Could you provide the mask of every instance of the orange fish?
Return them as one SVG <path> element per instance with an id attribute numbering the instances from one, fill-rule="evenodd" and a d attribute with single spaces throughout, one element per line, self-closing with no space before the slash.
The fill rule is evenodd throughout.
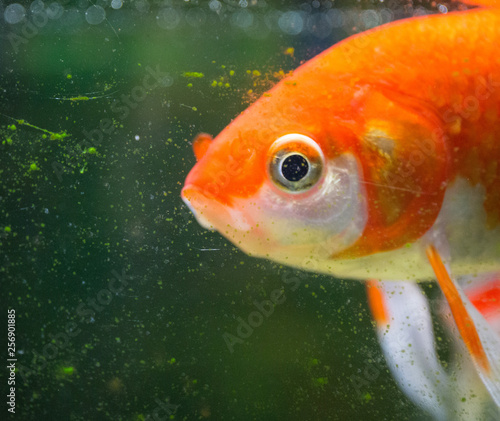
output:
<path id="1" fill-rule="evenodd" d="M 500 11 L 493 1 L 483 0 L 484 7 L 441 15 L 418 17 L 392 23 L 346 39 L 304 64 L 244 111 L 213 140 L 208 134 L 198 135 L 193 146 L 198 161 L 187 177 L 181 196 L 202 226 L 219 232 L 248 254 L 299 268 L 346 278 L 368 280 L 368 298 L 388 365 L 402 388 L 415 402 L 433 413 L 435 417 L 446 419 L 460 402 L 462 391 L 456 384 L 445 391 L 438 383 L 450 382 L 450 378 L 431 374 L 443 371 L 433 345 L 432 323 L 422 330 L 405 328 L 413 317 L 430 321 L 429 309 L 413 281 L 437 279 L 455 323 L 449 328 L 457 332 L 474 373 L 493 405 L 500 408 L 500 329 L 485 314 L 500 311 L 499 279 L 486 274 L 500 271 L 500 46 Z M 402 357 L 398 340 L 407 336 L 415 342 L 413 350 L 429 356 L 427 361 L 415 362 L 409 353 Z M 483 295 L 469 300 L 471 287 L 487 279 L 488 305 L 481 307 Z M 408 376 L 421 379 L 409 387 Z M 443 407 L 433 412 L 430 407 Z"/>

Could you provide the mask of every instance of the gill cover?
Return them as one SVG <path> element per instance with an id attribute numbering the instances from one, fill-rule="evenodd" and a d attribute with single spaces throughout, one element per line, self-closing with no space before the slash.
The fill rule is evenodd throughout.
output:
<path id="1" fill-rule="evenodd" d="M 439 119 L 418 102 L 388 90 L 371 90 L 354 105 L 362 119 L 355 127 L 356 135 L 358 139 L 357 156 L 363 172 L 362 177 L 367 197 L 368 209 L 368 220 L 363 234 L 357 242 L 342 252 L 333 256 L 336 258 L 353 258 L 375 253 L 392 250 L 413 242 L 422 236 L 432 225 L 438 216 L 444 196 L 447 177 L 447 152 L 445 148 L 446 137 Z"/>

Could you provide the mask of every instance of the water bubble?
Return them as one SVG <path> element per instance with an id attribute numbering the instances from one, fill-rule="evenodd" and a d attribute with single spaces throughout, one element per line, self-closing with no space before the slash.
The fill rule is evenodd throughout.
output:
<path id="1" fill-rule="evenodd" d="M 289 11 L 282 14 L 278 20 L 278 24 L 282 31 L 290 35 L 296 35 L 302 32 L 304 25 L 303 18 L 299 12 Z"/>
<path id="2" fill-rule="evenodd" d="M 172 8 L 164 8 L 158 12 L 157 18 L 157 23 L 161 28 L 166 29 L 173 29 L 177 27 L 180 22 L 181 18 L 178 11 Z"/>
<path id="3" fill-rule="evenodd" d="M 361 15 L 361 19 L 365 28 L 366 29 L 370 29 L 375 27 L 381 24 L 381 18 L 379 14 L 374 10 L 364 10 Z"/>
<path id="4" fill-rule="evenodd" d="M 187 22 L 190 26 L 197 27 L 199 27 L 205 23 L 206 19 L 206 15 L 204 10 L 200 8 L 192 8 L 187 11 L 187 12 L 185 17 Z"/>
<path id="5" fill-rule="evenodd" d="M 105 20 L 106 14 L 105 10 L 100 6 L 93 5 L 88 8 L 85 13 L 85 17 L 88 23 L 94 25 L 95 25 L 99 24 Z"/>
<path id="6" fill-rule="evenodd" d="M 246 9 L 242 9 L 237 11 L 232 15 L 230 20 L 233 25 L 242 28 L 247 28 L 251 26 L 254 20 L 252 12 L 251 12 Z"/>
<path id="7" fill-rule="evenodd" d="M 440 4 L 438 7 L 438 11 L 443 14 L 446 14 L 448 12 L 448 8 L 444 5 Z"/>
<path id="8" fill-rule="evenodd" d="M 43 12 L 44 8 L 44 2 L 41 0 L 36 0 L 32 2 L 30 6 L 30 11 L 35 14 L 37 14 Z"/>
<path id="9" fill-rule="evenodd" d="M 419 7 L 416 8 L 413 13 L 413 16 L 424 16 L 429 14 L 427 10 L 424 8 L 419 6 Z"/>
<path id="10" fill-rule="evenodd" d="M 391 22 L 395 20 L 395 18 L 394 14 L 392 10 L 387 8 L 385 8 L 380 11 L 380 15 L 382 22 L 380 23 L 387 23 Z M 420 9 L 424 9 L 419 7 L 415 10 L 417 11 Z"/>
<path id="11" fill-rule="evenodd" d="M 77 3 L 77 7 L 81 9 L 87 9 L 89 6 L 89 0 L 78 0 Z"/>
<path id="12" fill-rule="evenodd" d="M 217 12 L 221 9 L 222 5 L 218 0 L 211 0 L 209 3 L 209 7 L 212 11 Z"/>
<path id="13" fill-rule="evenodd" d="M 300 8 L 304 13 L 309 14 L 312 12 L 312 8 L 311 4 L 307 3 L 304 3 L 300 5 Z"/>
<path id="14" fill-rule="evenodd" d="M 332 9 L 327 12 L 327 16 L 329 19 L 333 28 L 341 28 L 345 26 L 346 22 L 346 17 L 344 12 L 340 10 L 336 9 Z"/>
<path id="15" fill-rule="evenodd" d="M 10 24 L 14 24 L 18 23 L 23 20 L 26 14 L 25 8 L 21 5 L 17 3 L 16 3 L 8 5 L 5 9 L 4 14 L 4 18 L 6 22 Z"/>
<path id="16" fill-rule="evenodd" d="M 138 11 L 142 13 L 145 13 L 149 11 L 150 6 L 147 0 L 138 0 L 135 2 L 135 6 Z"/>
<path id="17" fill-rule="evenodd" d="M 173 85 L 174 81 L 174 80 L 171 75 L 167 75 L 163 77 L 162 77 L 159 81 L 160 86 L 165 87 L 169 87 Z"/>
<path id="18" fill-rule="evenodd" d="M 271 10 L 264 15 L 264 22 L 268 28 L 271 31 L 280 33 L 281 31 L 278 24 L 279 19 L 283 13 L 283 12 L 275 10 Z"/>
<path id="19" fill-rule="evenodd" d="M 121 8 L 123 4 L 122 0 L 112 0 L 111 3 L 111 7 L 114 9 L 119 9 Z"/>
<path id="20" fill-rule="evenodd" d="M 307 27 L 309 32 L 316 37 L 321 39 L 325 38 L 330 35 L 332 28 L 331 22 L 324 13 L 317 13 L 310 16 L 307 21 Z"/>
<path id="21" fill-rule="evenodd" d="M 351 32 L 360 25 L 360 19 L 361 15 L 360 15 L 359 11 L 348 9 L 344 14 L 344 28 L 348 29 L 350 33 Z"/>

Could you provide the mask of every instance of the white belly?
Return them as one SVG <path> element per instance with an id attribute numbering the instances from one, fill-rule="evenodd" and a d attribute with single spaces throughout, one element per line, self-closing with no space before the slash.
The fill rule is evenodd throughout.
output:
<path id="1" fill-rule="evenodd" d="M 350 260 L 321 262 L 318 270 L 342 278 L 350 278 L 364 280 L 368 278 L 388 280 L 410 280 L 414 281 L 434 278 L 434 274 L 425 254 L 425 248 L 433 238 L 439 238 L 448 244 L 450 259 L 449 263 L 454 276 L 471 275 L 500 270 L 500 227 L 491 230 L 486 227 L 486 214 L 483 207 L 485 194 L 482 185 L 471 186 L 465 179 L 457 179 L 447 190 L 441 211 L 433 227 L 420 239 L 416 242 L 399 249 Z"/>

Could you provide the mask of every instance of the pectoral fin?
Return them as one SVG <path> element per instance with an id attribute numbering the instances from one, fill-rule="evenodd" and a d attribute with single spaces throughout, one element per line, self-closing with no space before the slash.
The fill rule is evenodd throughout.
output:
<path id="1" fill-rule="evenodd" d="M 436 275 L 437 280 L 451 310 L 452 315 L 460 335 L 464 342 L 481 379 L 498 407 L 500 407 L 500 338 L 479 312 L 471 303 L 461 289 L 451 278 L 437 250 L 431 245 L 426 250 L 427 256 Z"/>

